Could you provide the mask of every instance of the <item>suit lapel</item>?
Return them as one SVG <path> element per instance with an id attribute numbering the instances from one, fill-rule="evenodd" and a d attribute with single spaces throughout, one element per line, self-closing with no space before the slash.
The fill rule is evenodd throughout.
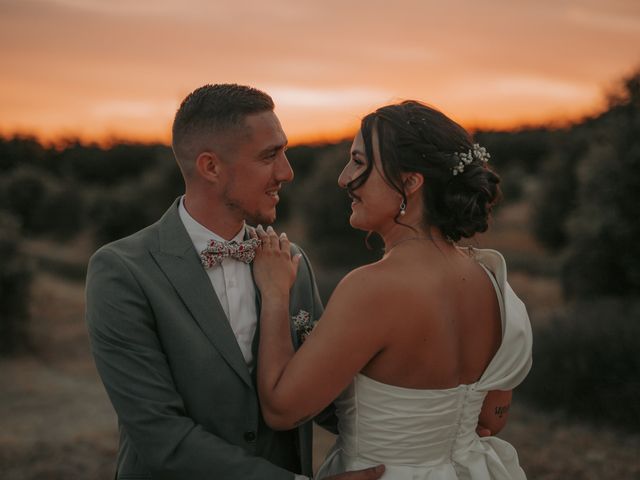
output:
<path id="1" fill-rule="evenodd" d="M 176 201 L 159 222 L 159 250 L 151 253 L 205 335 L 229 365 L 242 379 L 248 386 L 252 387 L 250 375 L 236 338 L 214 290 L 189 237 L 179 217 Z"/>
<path id="2" fill-rule="evenodd" d="M 252 280 L 254 284 L 255 296 L 255 305 L 257 318 L 256 327 L 253 340 L 252 341 L 252 350 L 254 361 L 254 373 L 257 372 L 258 356 L 259 347 L 260 327 L 261 300 L 261 295 L 253 277 L 253 262 L 251 265 Z"/>

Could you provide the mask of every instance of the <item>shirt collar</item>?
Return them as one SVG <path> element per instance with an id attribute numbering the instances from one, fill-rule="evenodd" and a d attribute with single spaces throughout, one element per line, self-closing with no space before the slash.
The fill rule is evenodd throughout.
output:
<path id="1" fill-rule="evenodd" d="M 192 241 L 197 252 L 200 252 L 206 248 L 208 241 L 212 239 L 223 242 L 227 241 L 222 237 L 202 225 L 198 222 L 189 214 L 184 205 L 184 196 L 182 196 L 179 203 L 179 215 L 181 220 L 184 225 L 187 232 Z M 245 223 L 240 230 L 230 241 L 243 242 L 245 235 Z"/>

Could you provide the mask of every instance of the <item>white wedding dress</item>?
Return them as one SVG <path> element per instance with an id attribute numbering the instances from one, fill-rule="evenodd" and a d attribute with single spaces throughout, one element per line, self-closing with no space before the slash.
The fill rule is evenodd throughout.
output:
<path id="1" fill-rule="evenodd" d="M 339 435 L 335 444 L 314 478 L 320 479 L 332 474 L 384 464 L 386 469 L 383 479 L 394 480 L 513 480 L 527 478 L 519 465 L 516 451 L 510 444 L 496 437 L 479 438 L 475 431 L 484 397 L 488 391 L 513 389 L 525 378 L 531 366 L 532 334 L 526 309 L 506 281 L 506 267 L 503 257 L 495 250 L 474 250 L 476 259 L 489 272 L 499 299 L 502 322 L 502 344 L 477 383 L 440 390 L 425 390 L 404 388 L 381 383 L 361 374 L 356 375 L 352 383 L 336 400 Z"/>

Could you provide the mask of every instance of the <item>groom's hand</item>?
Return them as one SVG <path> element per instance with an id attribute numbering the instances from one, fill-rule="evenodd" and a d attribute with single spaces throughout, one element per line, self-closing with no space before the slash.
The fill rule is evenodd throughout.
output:
<path id="1" fill-rule="evenodd" d="M 364 470 L 352 471 L 343 473 L 336 475 L 325 477 L 320 480 L 375 480 L 381 477 L 385 470 L 384 465 L 378 465 L 378 466 L 369 468 Z"/>

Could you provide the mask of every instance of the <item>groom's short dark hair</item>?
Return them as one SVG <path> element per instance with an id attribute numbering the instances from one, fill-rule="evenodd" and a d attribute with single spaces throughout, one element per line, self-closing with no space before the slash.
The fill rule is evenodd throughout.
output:
<path id="1" fill-rule="evenodd" d="M 268 94 L 252 87 L 235 84 L 207 84 L 191 92 L 182 102 L 175 116 L 172 129 L 172 147 L 179 165 L 185 174 L 185 167 L 190 168 L 186 163 L 190 160 L 194 140 L 210 137 L 227 132 L 235 127 L 242 127 L 245 116 L 274 110 L 274 102 Z"/>

